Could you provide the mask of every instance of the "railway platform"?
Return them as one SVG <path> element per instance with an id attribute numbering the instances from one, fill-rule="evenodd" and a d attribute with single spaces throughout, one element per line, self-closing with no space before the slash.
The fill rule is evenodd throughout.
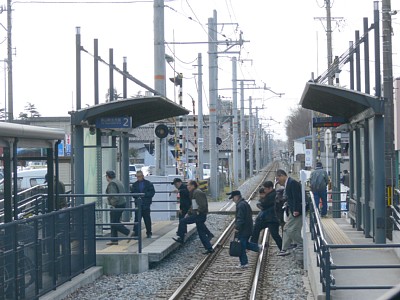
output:
<path id="1" fill-rule="evenodd" d="M 147 271 L 150 263 L 160 262 L 173 251 L 181 245 L 171 238 L 176 236 L 176 232 L 178 225 L 178 220 L 171 221 L 163 221 L 153 222 L 152 226 L 153 232 L 152 238 L 146 238 L 145 228 L 142 231 L 142 254 L 137 253 L 138 245 L 138 240 L 131 240 L 128 244 L 126 240 L 120 240 L 118 245 L 106 246 L 107 240 L 100 240 L 96 242 L 96 254 L 97 266 L 90 269 L 53 291 L 40 298 L 42 300 L 52 300 L 63 299 L 79 288 L 94 281 L 101 276 L 106 274 L 135 273 Z M 218 211 L 222 209 L 229 210 L 231 206 L 230 201 L 222 201 L 220 202 L 209 202 L 209 207 L 210 213 Z M 188 226 L 187 238 L 196 233 L 195 223 Z"/>
<path id="2" fill-rule="evenodd" d="M 357 231 L 350 223 L 349 219 L 344 215 L 340 218 L 332 218 L 330 217 L 321 219 L 326 238 L 330 244 L 339 245 L 346 245 L 353 248 L 331 248 L 332 263 L 338 266 L 351 266 L 358 265 L 369 266 L 373 265 L 392 266 L 400 266 L 400 260 L 394 248 L 367 248 L 357 247 L 357 245 L 374 245 L 373 239 L 365 237 L 362 231 Z M 334 285 L 339 287 L 344 286 L 353 287 L 357 286 L 361 287 L 376 286 L 395 286 L 399 283 L 400 273 L 400 268 L 370 268 L 347 269 L 338 269 L 331 271 L 335 280 Z M 320 269 L 317 265 L 317 255 L 313 247 L 314 243 L 309 232 L 307 234 L 307 243 L 308 275 L 315 299 L 325 299 L 326 295 L 322 290 L 322 286 L 320 280 Z M 339 289 L 330 291 L 330 299 L 377 299 L 386 293 L 390 289 Z M 393 241 L 387 240 L 387 244 L 397 243 L 395 239 Z"/>

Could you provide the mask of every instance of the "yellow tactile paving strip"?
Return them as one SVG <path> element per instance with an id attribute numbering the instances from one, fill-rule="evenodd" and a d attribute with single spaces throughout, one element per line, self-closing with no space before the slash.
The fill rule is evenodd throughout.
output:
<path id="1" fill-rule="evenodd" d="M 333 219 L 329 218 L 323 218 L 322 220 L 321 218 L 323 228 L 325 233 L 329 236 L 330 239 L 333 244 L 353 244 L 353 243 Z"/>
<path id="2" fill-rule="evenodd" d="M 129 244 L 127 240 L 119 240 L 119 244 L 117 245 L 112 245 L 105 248 L 101 250 L 97 250 L 98 253 L 111 253 L 128 252 L 129 245 L 130 246 L 135 245 L 139 242 L 136 240 L 130 240 Z M 170 221 L 157 221 L 156 223 L 152 223 L 152 227 L 153 233 L 157 231 L 168 224 L 172 222 Z M 145 236 L 145 227 L 142 231 L 142 236 Z M 137 249 L 137 245 L 136 247 L 135 251 Z"/>

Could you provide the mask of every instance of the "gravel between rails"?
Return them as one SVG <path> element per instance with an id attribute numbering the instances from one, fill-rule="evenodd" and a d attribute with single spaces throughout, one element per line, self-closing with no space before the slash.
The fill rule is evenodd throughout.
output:
<path id="1" fill-rule="evenodd" d="M 204 256 L 201 252 L 204 250 L 196 233 L 181 247 L 180 247 L 159 263 L 151 265 L 148 271 L 138 274 L 123 274 L 116 276 L 102 276 L 94 282 L 79 289 L 64 299 L 68 300 L 77 299 L 84 300 L 95 299 L 99 300 L 106 299 L 125 299 L 129 300 L 138 299 L 168 299 L 184 279 L 189 275 L 192 270 Z M 290 263 L 291 257 L 286 257 L 278 261 L 278 265 L 274 267 L 277 275 L 270 279 L 273 280 L 273 292 L 267 294 L 269 299 L 311 299 L 307 287 L 308 278 L 304 277 L 302 268 L 296 264 Z M 232 217 L 223 215 L 215 215 L 209 214 L 206 224 L 215 236 L 219 236 L 223 231 L 232 219 Z M 249 196 L 251 191 L 256 187 L 261 180 L 261 173 L 244 183 L 239 189 L 244 196 Z"/>

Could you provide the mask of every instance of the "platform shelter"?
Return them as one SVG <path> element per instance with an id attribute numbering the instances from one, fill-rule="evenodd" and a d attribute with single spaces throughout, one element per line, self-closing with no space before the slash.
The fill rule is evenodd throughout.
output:
<path id="1" fill-rule="evenodd" d="M 384 101 L 380 98 L 359 92 L 334 86 L 308 82 L 305 87 L 300 102 L 302 107 L 334 117 L 342 117 L 347 123 L 335 128 L 337 149 L 341 150 L 340 141 L 340 132 L 349 131 L 350 141 L 350 191 L 349 214 L 358 230 L 363 230 L 365 237 L 374 237 L 375 243 L 386 243 L 386 229 L 385 177 L 384 126 Z M 340 154 L 335 159 L 333 177 L 334 190 L 340 191 Z"/>

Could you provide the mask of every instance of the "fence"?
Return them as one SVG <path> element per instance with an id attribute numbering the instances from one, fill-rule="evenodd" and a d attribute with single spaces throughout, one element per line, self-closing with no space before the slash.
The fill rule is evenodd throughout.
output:
<path id="1" fill-rule="evenodd" d="M 65 209 L 0 225 L 0 299 L 36 299 L 91 267 L 96 265 L 95 224 L 95 204 L 93 203 L 71 208 Z"/>
<path id="2" fill-rule="evenodd" d="M 353 265 L 341 265 L 335 264 L 332 254 L 332 249 L 345 249 L 352 250 L 357 249 L 396 248 L 400 248 L 400 244 L 353 244 L 349 245 L 333 244 L 328 243 L 325 237 L 319 213 L 315 206 L 312 202 L 310 214 L 310 227 L 311 237 L 314 242 L 314 252 L 316 252 L 317 258 L 317 265 L 320 269 L 320 281 L 322 285 L 323 292 L 325 292 L 327 300 L 331 300 L 331 290 L 376 289 L 389 289 L 394 286 L 372 285 L 336 285 L 332 270 L 340 270 L 344 272 L 351 269 L 393 269 L 395 268 L 400 269 L 400 265 L 385 265 L 381 264 L 365 265 L 361 264 Z"/>

